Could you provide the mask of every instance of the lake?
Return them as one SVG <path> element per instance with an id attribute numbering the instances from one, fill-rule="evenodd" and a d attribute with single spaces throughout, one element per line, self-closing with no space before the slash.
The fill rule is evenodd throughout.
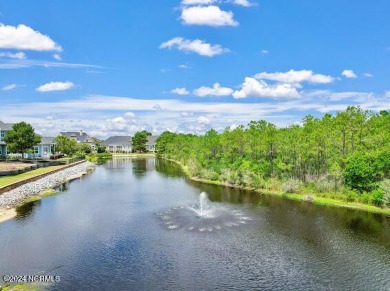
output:
<path id="1" fill-rule="evenodd" d="M 349 209 L 326 207 L 224 187 L 201 184 L 186 179 L 177 165 L 171 162 L 151 158 L 141 159 L 112 159 L 98 167 L 89 175 L 60 187 L 61 193 L 23 208 L 17 218 L 0 224 L 0 275 L 60 275 L 60 282 L 50 285 L 39 285 L 43 288 L 54 290 L 241 290 L 255 289 L 278 290 L 390 290 L 390 217 Z M 199 197 L 202 192 L 207 193 L 209 199 L 200 215 Z"/>

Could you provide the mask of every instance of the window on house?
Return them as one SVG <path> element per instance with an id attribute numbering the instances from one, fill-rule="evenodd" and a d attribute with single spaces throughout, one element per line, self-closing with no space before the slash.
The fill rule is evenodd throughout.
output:
<path id="1" fill-rule="evenodd" d="M 5 131 L 0 131 L 0 141 L 3 141 L 5 136 Z"/>
<path id="2" fill-rule="evenodd" d="M 39 147 L 38 146 L 34 146 L 34 149 L 33 153 L 35 154 L 39 154 Z"/>

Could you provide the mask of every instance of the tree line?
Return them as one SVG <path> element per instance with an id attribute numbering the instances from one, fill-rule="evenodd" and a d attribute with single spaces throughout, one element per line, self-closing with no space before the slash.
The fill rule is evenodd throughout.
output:
<path id="1" fill-rule="evenodd" d="M 157 141 L 156 150 L 158 156 L 176 160 L 186 165 L 192 176 L 215 181 L 220 181 L 231 185 L 298 193 L 330 193 L 334 196 L 351 201 L 359 201 L 371 204 L 390 206 L 390 111 L 375 113 L 356 107 L 348 107 L 347 109 L 334 115 L 326 114 L 321 118 L 316 118 L 310 115 L 304 117 L 301 125 L 293 125 L 283 128 L 278 128 L 273 124 L 263 120 L 250 122 L 247 126 L 239 126 L 235 128 L 226 128 L 221 134 L 214 130 L 210 130 L 201 136 L 190 134 L 178 134 L 170 132 L 164 132 Z"/>

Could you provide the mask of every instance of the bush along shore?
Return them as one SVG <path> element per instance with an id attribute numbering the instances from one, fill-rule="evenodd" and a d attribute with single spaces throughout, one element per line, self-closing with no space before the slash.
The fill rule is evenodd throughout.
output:
<path id="1" fill-rule="evenodd" d="M 278 128 L 274 125 L 265 121 L 252 121 L 246 126 L 230 127 L 221 133 L 210 129 L 205 135 L 181 134 L 165 132 L 158 138 L 156 148 L 158 157 L 174 160 L 183 166 L 187 175 L 198 181 L 253 190 L 266 194 L 272 194 L 296 200 L 304 200 L 316 203 L 362 209 L 373 212 L 390 214 L 390 114 L 387 110 L 376 113 L 364 111 L 357 107 L 349 107 L 346 111 L 340 112 L 334 116 L 327 114 L 321 118 L 306 116 L 301 125 L 293 125 L 286 128 Z"/>
<path id="2" fill-rule="evenodd" d="M 51 190 L 67 181 L 78 178 L 88 172 L 95 165 L 89 162 L 85 162 L 65 169 L 32 182 L 24 184 L 13 190 L 3 193 L 0 197 L 0 209 L 10 209 L 19 206 L 23 203 L 28 202 L 39 200 L 40 198 L 45 197 L 51 195 L 56 192 Z"/>

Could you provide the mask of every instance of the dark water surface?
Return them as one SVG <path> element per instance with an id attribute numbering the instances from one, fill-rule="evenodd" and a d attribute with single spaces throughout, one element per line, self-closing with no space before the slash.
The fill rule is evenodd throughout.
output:
<path id="1" fill-rule="evenodd" d="M 59 195 L 45 199 L 26 208 L 18 218 L 0 224 L 0 274 L 29 275 L 47 274 L 61 276 L 61 282 L 43 287 L 54 290 L 241 290 L 255 289 L 278 290 L 390 290 L 390 217 L 346 209 L 323 207 L 301 202 L 296 202 L 223 187 L 204 185 L 185 180 L 176 164 L 151 158 L 147 159 L 116 159 L 98 167 L 92 174 L 72 183 Z M 218 210 L 213 218 L 200 218 L 187 207 L 194 206 L 202 191 L 207 192 L 214 208 Z"/>

